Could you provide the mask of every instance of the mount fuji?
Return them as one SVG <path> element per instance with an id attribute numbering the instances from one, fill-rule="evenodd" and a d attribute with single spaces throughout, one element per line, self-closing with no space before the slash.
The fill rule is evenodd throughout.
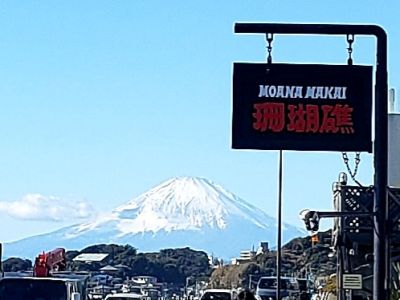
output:
<path id="1" fill-rule="evenodd" d="M 137 248 L 140 252 L 155 251 L 167 248 L 189 247 L 198 250 L 202 250 L 219 257 L 230 258 L 239 255 L 240 251 L 247 250 L 258 246 L 261 241 L 266 241 L 271 245 L 275 245 L 277 230 L 277 223 L 275 219 L 256 207 L 248 203 L 216 184 L 204 178 L 189 177 L 171 178 L 134 199 L 116 208 L 109 213 L 101 215 L 92 221 L 63 228 L 50 233 L 26 238 L 15 242 L 5 244 L 4 251 L 6 257 L 18 256 L 31 258 L 44 250 L 50 250 L 56 247 L 63 247 L 69 250 L 75 249 L 79 250 L 89 245 L 104 243 L 129 244 Z M 284 223 L 282 227 L 282 238 L 284 242 L 296 237 L 305 235 L 305 231 L 294 226 Z"/>

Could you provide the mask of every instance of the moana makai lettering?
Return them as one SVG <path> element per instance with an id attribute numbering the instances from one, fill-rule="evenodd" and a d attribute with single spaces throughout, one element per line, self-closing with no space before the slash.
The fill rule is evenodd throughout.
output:
<path id="1" fill-rule="evenodd" d="M 347 87 L 343 86 L 300 86 L 278 85 L 259 85 L 259 92 L 258 97 L 275 98 L 289 98 L 294 99 L 298 98 L 305 99 L 347 99 Z"/>

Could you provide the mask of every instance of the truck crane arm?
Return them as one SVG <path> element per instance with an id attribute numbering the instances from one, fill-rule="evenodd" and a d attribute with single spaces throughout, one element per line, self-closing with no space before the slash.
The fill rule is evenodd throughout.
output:
<path id="1" fill-rule="evenodd" d="M 52 271 L 64 271 L 66 268 L 66 264 L 65 249 L 61 248 L 57 248 L 53 250 L 46 253 L 44 252 L 40 254 L 35 258 L 35 262 L 33 270 L 33 275 L 36 277 L 48 277 Z"/>

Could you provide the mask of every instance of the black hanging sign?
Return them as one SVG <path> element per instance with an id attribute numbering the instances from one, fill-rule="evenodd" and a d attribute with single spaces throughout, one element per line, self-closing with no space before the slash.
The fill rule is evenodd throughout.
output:
<path id="1" fill-rule="evenodd" d="M 233 101 L 232 148 L 239 149 L 286 150 L 339 151 L 372 151 L 371 135 L 372 83 L 372 66 L 339 65 L 234 63 L 233 78 Z"/>

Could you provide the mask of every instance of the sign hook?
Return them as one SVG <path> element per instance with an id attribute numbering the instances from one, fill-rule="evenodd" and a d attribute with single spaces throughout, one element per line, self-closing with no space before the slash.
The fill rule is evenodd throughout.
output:
<path id="1" fill-rule="evenodd" d="M 271 33 L 267 33 L 266 35 L 266 39 L 268 43 L 267 49 L 268 53 L 267 61 L 269 65 L 270 64 L 272 63 L 272 48 L 273 34 Z"/>
<path id="2" fill-rule="evenodd" d="M 352 45 L 354 42 L 355 41 L 354 36 L 353 34 L 347 34 L 347 38 L 348 46 L 347 51 L 348 49 L 348 62 L 347 60 L 348 65 L 353 65 L 352 52 L 353 52 Z"/>

